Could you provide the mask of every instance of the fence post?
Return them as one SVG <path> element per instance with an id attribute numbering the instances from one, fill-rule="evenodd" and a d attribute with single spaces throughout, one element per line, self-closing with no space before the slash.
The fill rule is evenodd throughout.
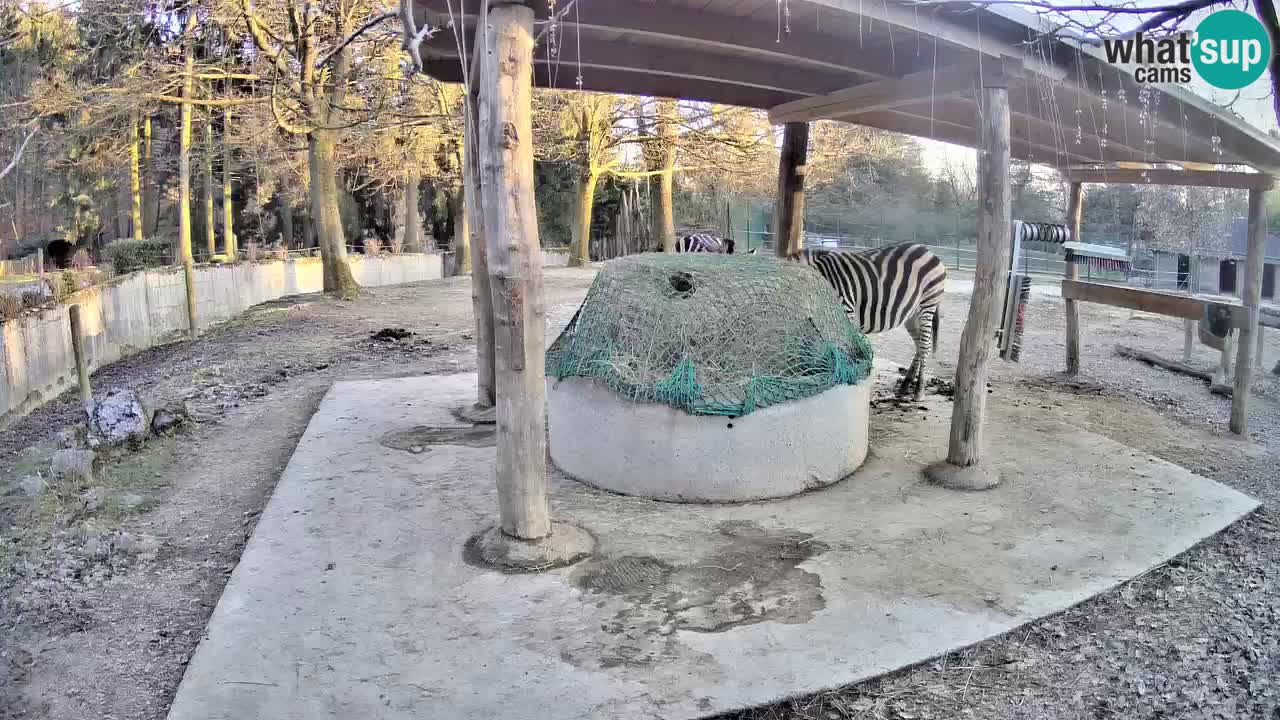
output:
<path id="1" fill-rule="evenodd" d="M 44 252 L 43 248 L 37 248 L 36 253 L 36 274 L 43 285 L 45 279 L 44 262 Z"/>
<path id="2" fill-rule="evenodd" d="M 69 316 L 72 345 L 78 380 L 81 403 L 86 406 L 93 399 L 87 360 L 84 347 L 83 330 L 79 304 L 69 306 Z"/>

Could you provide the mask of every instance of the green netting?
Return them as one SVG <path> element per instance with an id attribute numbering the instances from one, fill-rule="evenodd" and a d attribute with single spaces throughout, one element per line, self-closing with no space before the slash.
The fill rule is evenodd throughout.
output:
<path id="1" fill-rule="evenodd" d="M 860 383 L 869 373 L 873 353 L 863 333 L 850 322 L 830 285 L 812 269 L 757 256 L 644 254 L 611 261 L 600 271 L 578 313 L 546 353 L 546 373 L 553 378 L 585 377 L 601 380 L 626 399 L 666 404 L 696 415 L 741 416 L 771 405 L 814 395 L 835 385 Z"/>

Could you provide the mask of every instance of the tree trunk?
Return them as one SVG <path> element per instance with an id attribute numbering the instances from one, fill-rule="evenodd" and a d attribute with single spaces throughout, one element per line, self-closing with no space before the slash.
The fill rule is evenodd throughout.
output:
<path id="1" fill-rule="evenodd" d="M 947 461 L 952 465 L 964 467 L 978 465 L 981 451 L 987 373 L 999 312 L 998 299 L 1004 297 L 1011 251 L 1010 235 L 1010 117 L 1007 87 L 988 87 L 981 89 L 983 104 L 980 116 L 982 145 L 979 151 L 979 192 L 977 251 L 973 296 L 962 335 L 956 369 L 955 392 Z"/>
<path id="2" fill-rule="evenodd" d="M 1233 384 L 1233 401 L 1228 428 L 1235 434 L 1246 435 L 1248 428 L 1248 416 L 1247 409 L 1252 373 L 1254 344 L 1261 329 L 1258 323 L 1267 235 L 1264 191 L 1250 189 L 1248 205 L 1248 243 L 1244 282 L 1241 298 L 1247 320 L 1244 326 L 1238 329 L 1238 340 L 1236 368 Z"/>
<path id="3" fill-rule="evenodd" d="M 471 267 L 473 310 L 476 325 L 477 367 L 477 407 L 482 409 L 495 407 L 496 393 L 493 302 L 488 271 L 483 192 L 480 186 L 478 140 L 479 128 L 477 90 L 480 81 L 477 70 L 472 73 L 472 88 L 464 106 L 464 128 L 468 150 L 464 155 L 464 227 L 467 233 L 463 242 L 471 248 Z"/>
<path id="4" fill-rule="evenodd" d="M 130 219 L 132 228 L 132 237 L 136 240 L 143 240 L 144 234 L 142 192 L 141 188 L 139 122 L 139 118 L 135 115 L 130 122 L 130 183 L 131 207 Z"/>
<path id="5" fill-rule="evenodd" d="M 212 112 L 207 119 L 205 130 L 205 176 L 204 191 L 205 213 L 205 229 L 208 257 L 212 258 L 217 252 L 215 225 L 214 187 L 215 181 L 213 166 L 213 155 L 214 154 Z"/>
<path id="6" fill-rule="evenodd" d="M 154 236 L 159 215 L 158 188 L 155 171 L 152 162 L 152 117 L 148 114 L 143 120 L 143 155 L 142 160 L 143 206 L 142 211 L 143 215 L 142 232 L 145 238 L 150 238 Z"/>
<path id="7" fill-rule="evenodd" d="M 224 111 L 224 123 L 222 139 L 222 157 L 223 161 L 222 176 L 223 204 L 223 227 L 224 249 L 229 258 L 233 261 L 238 258 L 238 241 L 234 232 L 234 213 L 232 185 L 230 141 L 231 119 L 231 110 L 228 106 Z"/>
<path id="8" fill-rule="evenodd" d="M 294 240 L 293 215 L 293 208 L 291 203 L 281 196 L 278 210 L 281 226 L 281 244 L 286 249 L 291 248 Z"/>
<path id="9" fill-rule="evenodd" d="M 578 196 L 576 208 L 575 247 L 572 259 L 572 266 L 588 266 L 591 261 L 590 250 L 591 228 L 595 190 L 600 175 L 592 171 L 588 171 L 580 180 L 578 186 Z"/>
<path id="10" fill-rule="evenodd" d="M 198 332 L 197 312 L 194 279 L 192 240 L 191 164 L 192 120 L 193 107 L 190 102 L 182 102 L 180 114 L 180 142 L 179 165 L 180 184 L 179 201 L 179 257 L 183 269 L 185 282 L 189 337 L 194 341 Z M 184 34 L 186 38 L 184 82 L 182 88 L 182 99 L 186 101 L 193 99 L 194 51 L 194 41 L 190 37 L 195 25 L 195 11 L 189 8 Z"/>
<path id="11" fill-rule="evenodd" d="M 411 163 L 405 172 L 405 184 L 402 202 L 403 226 L 403 239 L 402 248 L 404 252 L 420 252 L 421 235 L 423 231 L 422 224 L 422 219 L 419 213 L 418 199 L 420 179 L 418 168 Z"/>
<path id="12" fill-rule="evenodd" d="M 1080 365 L 1080 335 L 1079 331 L 1080 321 L 1079 306 L 1076 300 L 1068 299 L 1065 302 L 1066 341 L 1066 373 L 1070 375 L 1078 374 Z M 1083 187 L 1081 183 L 1071 183 L 1069 190 L 1067 214 L 1067 222 L 1071 241 L 1079 242 L 1082 219 L 1083 201 Z M 1065 264 L 1065 280 L 1078 280 L 1078 267 L 1070 256 Z"/>
<path id="13" fill-rule="evenodd" d="M 809 128 L 808 122 L 789 122 L 785 126 L 779 166 L 778 193 L 776 203 L 774 240 L 775 252 L 778 257 L 793 257 L 799 254 L 803 245 L 804 194 Z"/>
<path id="14" fill-rule="evenodd" d="M 525 5 L 501 4 L 491 8 L 488 20 L 488 62 L 482 63 L 479 121 L 480 125 L 481 186 L 492 191 L 483 193 L 485 226 L 489 236 L 486 249 L 494 314 L 496 377 L 498 386 L 496 467 L 502 532 L 515 539 L 532 540 L 549 536 L 551 529 L 546 460 L 544 343 L 545 317 L 534 190 L 531 100 L 534 11 Z"/>
<path id="15" fill-rule="evenodd" d="M 463 186 L 460 192 L 460 200 L 462 208 L 460 227 L 454 238 L 454 250 L 458 274 L 470 274 L 473 269 L 473 263 L 472 226 L 476 225 L 476 210 L 474 206 L 472 196 L 474 183 L 468 181 L 468 168 L 469 158 L 473 151 L 467 149 L 471 144 L 470 134 L 466 134 L 460 166 L 463 170 Z M 464 106 L 464 114 L 469 113 Z"/>
<path id="16" fill-rule="evenodd" d="M 677 154 L 676 105 L 675 101 L 660 101 L 658 127 L 661 139 L 661 167 L 663 171 L 658 177 L 656 201 L 652 210 L 654 227 L 653 235 L 661 240 L 663 251 L 671 254 L 675 249 L 674 211 L 673 204 L 674 170 Z"/>
<path id="17" fill-rule="evenodd" d="M 308 160 L 311 184 L 311 209 L 322 257 L 324 291 L 343 299 L 353 299 L 358 295 L 359 289 L 347 261 L 346 242 L 338 205 L 337 169 L 334 159 L 334 140 L 330 130 L 317 129 L 308 135 Z"/>

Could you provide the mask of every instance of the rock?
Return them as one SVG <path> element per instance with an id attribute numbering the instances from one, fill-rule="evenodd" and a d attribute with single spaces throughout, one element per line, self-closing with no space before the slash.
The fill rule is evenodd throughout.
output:
<path id="1" fill-rule="evenodd" d="M 123 508 L 131 510 L 138 508 L 146 501 L 142 495 L 131 493 L 116 496 L 116 500 Z"/>
<path id="2" fill-rule="evenodd" d="M 92 512 L 98 510 L 109 495 L 106 489 L 102 487 L 92 487 L 80 496 L 85 505 L 85 510 Z"/>
<path id="3" fill-rule="evenodd" d="M 36 475 L 29 475 L 23 477 L 20 481 L 20 486 L 24 494 L 28 497 L 35 497 L 41 494 L 44 490 L 46 486 L 44 480 L 40 477 Z"/>
<path id="4" fill-rule="evenodd" d="M 54 439 L 60 448 L 64 448 L 68 449 L 85 447 L 86 442 L 87 426 L 83 423 L 68 426 L 59 431 L 54 434 Z"/>
<path id="5" fill-rule="evenodd" d="M 141 397 L 133 390 L 122 388 L 114 388 L 103 398 L 94 402 L 87 410 L 90 446 L 103 445 L 111 447 L 127 443 L 136 444 L 144 441 L 150 428 L 150 415 Z"/>
<path id="6" fill-rule="evenodd" d="M 155 412 L 151 422 L 151 431 L 157 435 L 167 434 L 189 423 L 192 418 L 192 414 L 189 403 L 182 401 L 161 408 Z"/>
<path id="7" fill-rule="evenodd" d="M 80 483 L 90 483 L 93 479 L 93 470 L 96 454 L 91 450 L 67 449 L 60 449 L 53 454 L 50 461 L 50 471 L 55 479 Z"/>
<path id="8" fill-rule="evenodd" d="M 159 538 L 152 535 L 137 533 L 119 532 L 114 541 L 114 546 L 117 551 L 130 555 L 145 556 L 154 556 L 158 551 L 161 544 Z"/>

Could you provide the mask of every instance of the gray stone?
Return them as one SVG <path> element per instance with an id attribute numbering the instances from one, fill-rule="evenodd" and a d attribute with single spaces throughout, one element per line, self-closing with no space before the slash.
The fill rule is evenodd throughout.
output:
<path id="1" fill-rule="evenodd" d="M 192 415 L 189 404 L 185 401 L 179 403 L 175 403 L 162 407 L 155 412 L 151 422 L 151 429 L 154 434 L 160 435 L 169 433 L 190 422 Z"/>
<path id="2" fill-rule="evenodd" d="M 141 495 L 132 493 L 115 496 L 115 499 L 123 508 L 131 510 L 135 509 L 142 505 L 145 501 L 145 497 Z"/>
<path id="3" fill-rule="evenodd" d="M 114 546 L 117 551 L 133 556 L 154 557 L 161 545 L 160 539 L 153 535 L 138 533 L 121 532 L 114 538 Z"/>
<path id="4" fill-rule="evenodd" d="M 88 483 L 93 482 L 93 472 L 96 455 L 93 450 L 61 449 L 53 454 L 50 461 L 50 470 L 55 479 L 73 482 Z"/>
<path id="5" fill-rule="evenodd" d="M 68 426 L 59 431 L 54 434 L 54 439 L 60 448 L 64 448 L 69 449 L 83 447 L 86 440 L 86 434 L 87 428 L 85 424 L 79 422 L 79 424 Z"/>
<path id="6" fill-rule="evenodd" d="M 91 512 L 98 510 L 110 495 L 105 488 L 99 486 L 91 488 L 81 495 L 81 499 L 84 503 L 85 510 Z"/>
<path id="7" fill-rule="evenodd" d="M 35 497 L 43 493 L 46 486 L 45 480 L 37 475 L 30 475 L 22 477 L 19 484 L 23 492 L 28 497 Z"/>
<path id="8" fill-rule="evenodd" d="M 87 410 L 91 445 L 103 445 L 111 447 L 128 443 L 136 444 L 144 441 L 150 428 L 150 415 L 140 395 L 131 389 L 123 388 L 115 388 L 108 392 L 106 396 L 94 402 Z"/>

